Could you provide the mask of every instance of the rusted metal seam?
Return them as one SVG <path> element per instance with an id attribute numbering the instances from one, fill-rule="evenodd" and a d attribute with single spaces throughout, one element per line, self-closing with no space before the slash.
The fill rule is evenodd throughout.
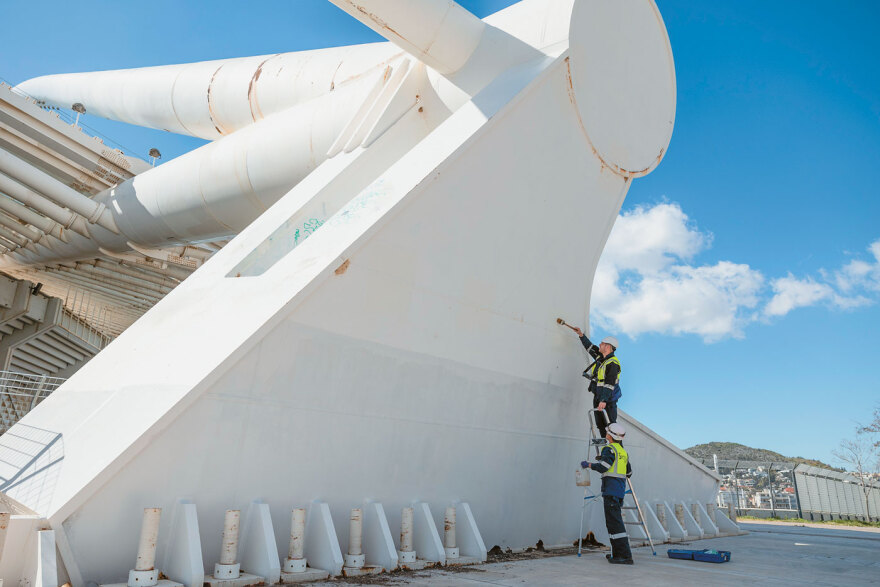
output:
<path id="1" fill-rule="evenodd" d="M 212 75 L 207 88 L 207 101 L 209 118 L 214 127 L 221 136 L 225 134 L 218 125 L 219 121 L 215 119 L 214 111 L 211 96 L 212 86 L 217 75 L 224 65 L 222 63 Z"/>
<path id="2" fill-rule="evenodd" d="M 580 128 L 590 147 L 593 153 L 600 161 L 603 166 L 608 168 L 614 173 L 628 180 L 634 177 L 643 176 L 649 172 L 663 156 L 665 149 L 661 149 L 659 154 L 655 159 L 654 163 L 643 169 L 638 171 L 632 171 L 624 169 L 612 163 L 607 162 L 601 155 L 595 147 L 591 140 L 583 122 L 580 116 L 580 110 L 578 106 L 573 86 L 570 65 L 570 57 L 566 57 L 565 60 L 569 99 L 574 108 L 574 112 Z"/>
<path id="3" fill-rule="evenodd" d="M 247 94 L 251 116 L 255 123 L 258 119 L 257 112 L 260 120 L 264 118 L 256 96 L 256 84 L 262 72 L 263 66 L 270 60 L 282 54 L 276 53 L 261 62 L 256 69 L 249 82 Z"/>

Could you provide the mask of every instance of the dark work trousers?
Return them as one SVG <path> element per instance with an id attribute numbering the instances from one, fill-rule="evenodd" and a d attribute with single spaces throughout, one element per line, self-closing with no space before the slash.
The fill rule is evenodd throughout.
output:
<path id="1" fill-rule="evenodd" d="M 605 438 L 606 432 L 606 428 L 609 423 L 605 421 L 604 413 L 600 412 L 595 412 L 596 423 L 599 429 L 599 437 Z M 617 422 L 617 407 L 616 402 L 606 402 L 605 412 L 606 412 L 611 423 Z M 598 409 L 598 403 L 597 401 L 594 407 Z"/>
<path id="2" fill-rule="evenodd" d="M 625 524 L 623 521 L 621 507 L 624 499 L 613 496 L 605 495 L 603 496 L 606 525 L 611 544 L 613 557 L 619 559 L 631 559 L 632 557 Z"/>

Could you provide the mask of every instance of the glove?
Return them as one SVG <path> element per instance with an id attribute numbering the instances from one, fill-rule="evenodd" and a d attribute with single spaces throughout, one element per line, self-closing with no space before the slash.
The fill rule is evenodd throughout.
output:
<path id="1" fill-rule="evenodd" d="M 589 465 L 590 464 L 586 461 L 582 461 L 581 464 L 582 469 L 586 469 L 590 468 Z"/>

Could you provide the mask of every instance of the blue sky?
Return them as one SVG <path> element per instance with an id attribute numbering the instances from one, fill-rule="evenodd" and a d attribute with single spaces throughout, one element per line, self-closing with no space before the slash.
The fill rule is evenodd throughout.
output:
<path id="1" fill-rule="evenodd" d="M 605 255 L 593 299 L 593 335 L 618 334 L 624 370 L 623 408 L 681 447 L 712 440 L 740 442 L 793 455 L 832 460 L 831 450 L 880 403 L 880 265 L 868 247 L 880 240 L 880 182 L 876 169 L 880 156 L 880 37 L 876 33 L 880 4 L 873 2 L 793 2 L 658 0 L 675 54 L 678 94 L 676 128 L 666 158 L 654 173 L 633 183 Z M 12 84 L 43 74 L 143 66 L 272 53 L 380 40 L 376 35 L 323 0 L 280 0 L 252 2 L 158 2 L 148 3 L 82 2 L 7 3 L 0 76 Z M 168 160 L 204 142 L 85 116 L 82 122 L 138 154 L 157 146 Z M 511 2 L 461 2 L 481 17 Z M 635 246 L 627 231 L 643 235 Z"/>

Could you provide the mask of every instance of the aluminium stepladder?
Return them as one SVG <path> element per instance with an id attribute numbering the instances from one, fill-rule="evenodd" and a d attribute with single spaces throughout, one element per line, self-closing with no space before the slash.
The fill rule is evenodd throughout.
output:
<path id="1" fill-rule="evenodd" d="M 624 520 L 624 525 L 636 525 L 641 527 L 652 550 L 652 554 L 656 557 L 656 550 L 649 532 L 637 497 L 630 479 L 626 478 L 627 488 L 624 497 L 624 503 L 621 507 L 622 510 L 631 510 L 635 512 L 637 521 Z M 587 458 L 589 459 L 590 448 L 595 446 L 596 458 L 601 454 L 601 448 L 605 443 L 605 439 L 598 436 L 599 430 L 596 420 L 596 413 L 601 412 L 607 422 L 609 421 L 605 410 L 591 409 L 587 412 L 590 425 L 590 435 L 587 442 Z M 582 503 L 577 556 L 580 557 L 582 553 L 583 529 L 583 524 L 586 506 L 588 501 L 597 497 L 588 495 L 588 487 L 584 488 L 584 497 Z M 626 495 L 632 496 L 633 506 L 626 505 Z"/>

